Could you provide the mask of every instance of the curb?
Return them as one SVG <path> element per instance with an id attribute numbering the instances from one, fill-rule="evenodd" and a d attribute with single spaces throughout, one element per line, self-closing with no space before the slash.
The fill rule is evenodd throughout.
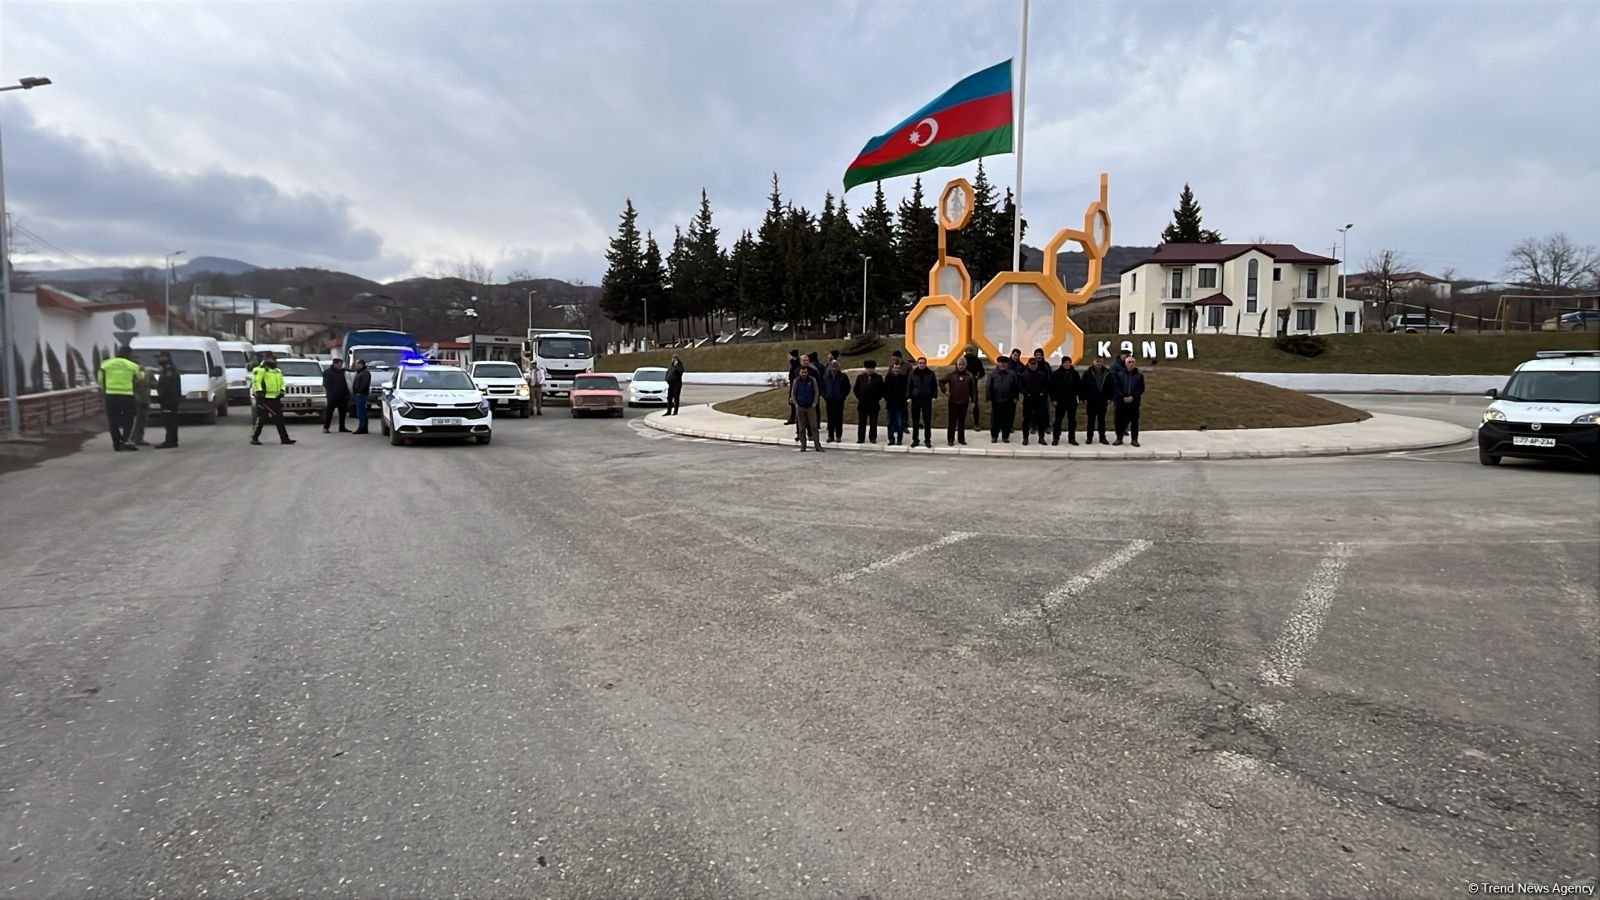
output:
<path id="1" fill-rule="evenodd" d="M 1021 447 L 1013 445 L 940 447 L 929 450 L 879 444 L 861 444 L 839 443 L 828 449 L 858 452 L 901 453 L 912 455 L 1037 459 L 1044 460 L 1200 460 L 1269 459 L 1366 455 L 1434 449 L 1466 444 L 1473 439 L 1470 430 L 1462 429 L 1467 434 L 1453 439 L 1398 442 L 1358 446 L 1299 447 L 1278 449 L 1200 450 L 1100 447 L 1094 450 Z M 737 443 L 791 447 L 796 442 L 791 438 L 736 434 L 676 426 L 662 421 L 663 413 L 653 412 L 639 419 L 646 427 L 678 436 Z"/>

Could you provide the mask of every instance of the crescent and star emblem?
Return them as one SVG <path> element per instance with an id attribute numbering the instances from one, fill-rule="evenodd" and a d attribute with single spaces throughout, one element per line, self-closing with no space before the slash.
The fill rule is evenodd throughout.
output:
<path id="1" fill-rule="evenodd" d="M 930 116 L 918 122 L 913 128 L 908 137 L 911 144 L 920 147 L 927 146 L 936 138 L 939 128 L 938 122 Z M 925 125 L 928 133 L 923 138 L 922 131 Z"/>

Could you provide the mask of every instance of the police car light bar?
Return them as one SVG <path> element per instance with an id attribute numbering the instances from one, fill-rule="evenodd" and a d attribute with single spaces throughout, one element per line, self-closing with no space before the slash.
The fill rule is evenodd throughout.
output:
<path id="1" fill-rule="evenodd" d="M 1552 359 L 1582 357 L 1600 357 L 1600 350 L 1542 350 L 1536 352 L 1536 358 L 1543 359 Z"/>

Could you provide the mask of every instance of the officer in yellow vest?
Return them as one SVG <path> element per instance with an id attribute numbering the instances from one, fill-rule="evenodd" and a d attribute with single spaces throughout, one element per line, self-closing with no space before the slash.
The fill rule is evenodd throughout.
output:
<path id="1" fill-rule="evenodd" d="M 131 349 L 125 346 L 118 350 L 116 355 L 108 358 L 101 363 L 96 377 L 101 388 L 115 452 L 136 451 L 138 447 L 129 439 L 136 412 L 136 392 L 148 390 L 143 369 L 134 361 Z"/>
<path id="2" fill-rule="evenodd" d="M 250 444 L 260 445 L 259 436 L 269 418 L 276 427 L 281 443 L 287 445 L 296 443 L 287 433 L 281 405 L 281 398 L 285 389 L 285 381 L 272 352 L 263 352 L 260 364 L 252 374 L 252 391 L 256 407 L 256 415 Z"/>

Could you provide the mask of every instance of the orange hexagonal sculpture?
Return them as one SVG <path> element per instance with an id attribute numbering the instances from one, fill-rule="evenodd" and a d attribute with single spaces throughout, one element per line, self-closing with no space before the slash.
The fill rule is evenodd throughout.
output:
<path id="1" fill-rule="evenodd" d="M 1073 351 L 1082 345 L 1082 332 L 1067 316 L 1068 297 L 1065 290 L 1053 275 L 1042 272 L 1005 272 L 993 279 L 972 299 L 972 339 L 991 359 L 1008 353 L 1014 347 L 1020 348 L 1026 357 L 1036 348 L 1042 348 L 1047 356 L 1055 356 L 1068 337 L 1075 336 Z"/>
<path id="2" fill-rule="evenodd" d="M 965 306 L 971 299 L 971 278 L 962 260 L 955 257 L 943 257 L 930 269 L 927 296 L 947 295 L 955 298 Z"/>
<path id="3" fill-rule="evenodd" d="M 963 353 L 970 340 L 970 316 L 966 307 L 953 296 L 939 294 L 923 297 L 907 316 L 905 344 L 913 359 L 925 356 L 930 366 L 952 365 Z"/>

